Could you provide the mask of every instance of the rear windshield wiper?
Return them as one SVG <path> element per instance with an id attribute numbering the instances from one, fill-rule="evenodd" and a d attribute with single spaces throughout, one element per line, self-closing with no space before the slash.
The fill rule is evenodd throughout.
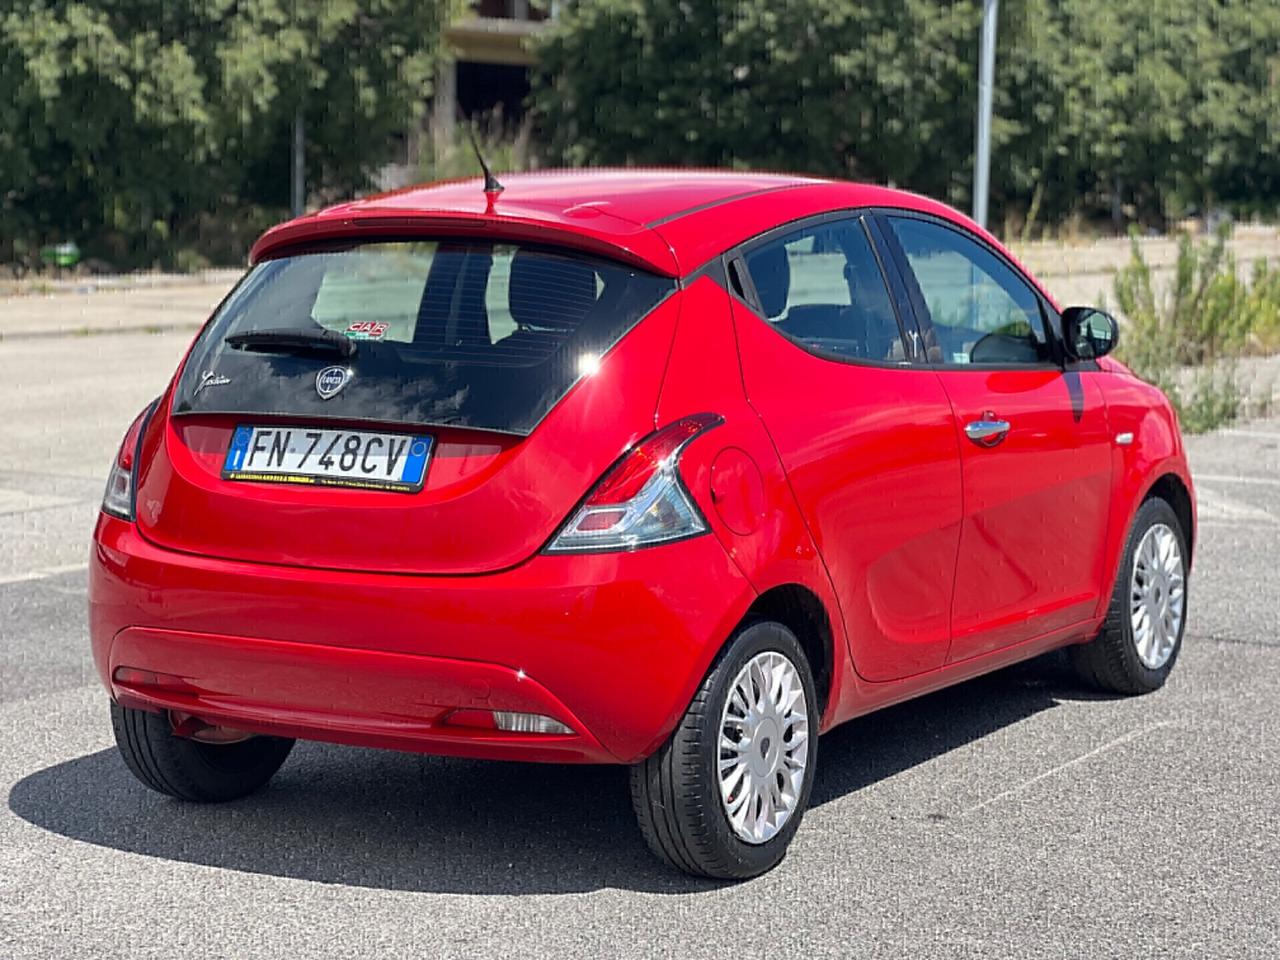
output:
<path id="1" fill-rule="evenodd" d="M 321 328 L 314 330 L 286 329 L 257 329 L 229 335 L 224 339 L 229 346 L 249 350 L 289 352 L 335 352 L 345 358 L 353 357 L 357 352 L 357 345 L 355 341 L 337 332 Z"/>

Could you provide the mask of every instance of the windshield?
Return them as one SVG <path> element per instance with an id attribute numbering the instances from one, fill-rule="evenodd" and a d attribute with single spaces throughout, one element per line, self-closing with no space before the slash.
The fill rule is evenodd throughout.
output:
<path id="1" fill-rule="evenodd" d="M 476 428 L 524 435 L 530 432 L 578 378 L 675 287 L 675 281 L 612 262 L 574 253 L 514 244 L 442 240 L 366 243 L 269 260 L 253 268 L 207 326 L 184 369 L 175 400 L 174 414 L 206 413 L 284 415 Z M 324 398 L 318 388 L 319 373 L 335 364 L 351 370 L 340 391 Z M 335 335 L 350 340 L 355 351 L 322 350 Z"/>

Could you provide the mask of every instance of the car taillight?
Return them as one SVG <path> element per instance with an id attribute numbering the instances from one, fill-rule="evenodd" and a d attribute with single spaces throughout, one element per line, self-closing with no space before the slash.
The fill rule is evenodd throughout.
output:
<path id="1" fill-rule="evenodd" d="M 133 521 L 134 481 L 141 435 L 144 427 L 156 405 L 154 401 L 139 413 L 128 429 L 111 467 L 102 504 L 103 512 L 125 520 Z"/>
<path id="2" fill-rule="evenodd" d="M 546 548 L 547 552 L 584 552 L 626 550 L 673 541 L 706 532 L 709 526 L 681 480 L 678 468 L 681 452 L 695 437 L 723 422 L 722 416 L 705 413 L 682 418 L 642 440 L 605 474 L 586 499 Z"/>

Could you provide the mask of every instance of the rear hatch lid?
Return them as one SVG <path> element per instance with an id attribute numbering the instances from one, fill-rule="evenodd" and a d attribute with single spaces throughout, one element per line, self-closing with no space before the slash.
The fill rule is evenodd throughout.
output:
<path id="1" fill-rule="evenodd" d="M 228 559 L 368 571 L 434 574 L 480 573 L 515 565 L 539 550 L 589 487 L 631 442 L 649 431 L 675 322 L 674 280 L 634 266 L 567 249 L 498 240 L 410 240 L 324 242 L 258 263 L 219 309 L 196 342 L 172 391 L 168 414 L 144 447 L 136 518 L 144 536 L 167 548 Z"/>

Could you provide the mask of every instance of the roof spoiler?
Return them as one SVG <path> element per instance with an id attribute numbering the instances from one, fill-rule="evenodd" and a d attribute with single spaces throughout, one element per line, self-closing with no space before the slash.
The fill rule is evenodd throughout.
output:
<path id="1" fill-rule="evenodd" d="M 305 247 L 330 242 L 433 238 L 503 240 L 563 247 L 621 262 L 645 271 L 671 277 L 679 276 L 679 266 L 670 248 L 654 231 L 613 217 L 607 240 L 597 231 L 586 233 L 575 225 L 558 223 L 555 219 L 536 219 L 517 216 L 444 212 L 419 215 L 384 215 L 371 211 L 342 218 L 318 216 L 297 219 L 272 228 L 262 235 L 250 251 L 249 264 L 283 256 Z"/>

